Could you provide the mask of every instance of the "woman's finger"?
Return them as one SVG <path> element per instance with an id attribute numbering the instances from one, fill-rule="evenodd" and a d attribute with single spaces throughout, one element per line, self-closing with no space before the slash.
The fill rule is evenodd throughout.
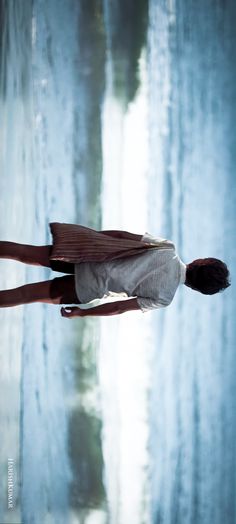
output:
<path id="1" fill-rule="evenodd" d="M 73 313 L 72 310 L 72 308 L 66 308 L 62 307 L 61 310 L 61 315 L 64 317 L 71 317 Z"/>
<path id="2" fill-rule="evenodd" d="M 68 318 L 79 316 L 84 316 L 83 313 L 83 309 L 81 309 L 77 307 L 62 307 L 61 310 L 61 315 Z"/>

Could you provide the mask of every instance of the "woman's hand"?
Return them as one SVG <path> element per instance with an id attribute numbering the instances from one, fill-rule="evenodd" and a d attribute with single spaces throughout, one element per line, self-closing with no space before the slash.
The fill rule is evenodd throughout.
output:
<path id="1" fill-rule="evenodd" d="M 84 312 L 81 308 L 77 307 L 62 307 L 61 310 L 61 316 L 68 318 L 72 318 L 78 316 L 83 316 L 83 312 Z"/>

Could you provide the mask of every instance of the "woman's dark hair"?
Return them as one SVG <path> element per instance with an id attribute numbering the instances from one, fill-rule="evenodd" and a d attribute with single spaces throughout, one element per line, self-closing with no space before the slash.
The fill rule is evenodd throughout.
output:
<path id="1" fill-rule="evenodd" d="M 195 289 L 204 294 L 211 295 L 222 291 L 231 285 L 229 271 L 226 264 L 220 260 L 215 258 L 205 258 L 203 259 L 198 259 L 189 264 L 187 269 L 186 274 L 187 285 Z"/>

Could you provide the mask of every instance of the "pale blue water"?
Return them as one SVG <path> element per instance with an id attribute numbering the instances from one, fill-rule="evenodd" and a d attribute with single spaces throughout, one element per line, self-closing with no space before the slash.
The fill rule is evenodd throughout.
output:
<path id="1" fill-rule="evenodd" d="M 149 57 L 151 167 L 150 194 L 150 227 L 157 228 L 168 238 L 173 239 L 182 258 L 186 262 L 202 257 L 212 256 L 226 261 L 232 273 L 232 286 L 227 292 L 214 296 L 206 297 L 184 287 L 168 310 L 161 312 L 152 319 L 157 341 L 152 376 L 152 392 L 150 402 L 150 450 L 152 458 L 152 521 L 156 523 L 206 523 L 235 522 L 235 338 L 236 334 L 234 314 L 235 306 L 235 204 L 236 200 L 235 165 L 236 156 L 234 127 L 236 104 L 234 53 L 236 44 L 234 31 L 236 11 L 234 2 L 165 3 L 152 0 L 150 4 Z M 161 185 L 162 193 L 160 224 L 157 220 L 155 199 Z"/>
<path id="2" fill-rule="evenodd" d="M 235 269 L 236 265 L 235 230 L 236 190 L 234 167 L 236 154 L 234 125 L 236 113 L 235 68 L 234 64 L 236 8 L 233 2 L 188 2 L 150 0 L 145 66 L 147 77 L 146 103 L 148 108 L 148 229 L 151 233 L 173 239 L 180 257 L 187 262 L 199 257 L 212 256 L 225 260 L 232 273 L 232 286 L 222 294 L 205 297 L 183 286 L 169 308 L 125 321 L 110 318 L 102 326 L 104 345 L 99 351 L 100 323 L 91 318 L 83 332 L 83 322 L 70 323 L 61 318 L 57 307 L 37 304 L 1 310 L 1 384 L 0 521 L 10 523 L 105 523 L 118 524 L 159 523 L 203 524 L 235 523 L 235 345 Z M 115 142 L 122 156 L 125 146 L 123 105 L 110 115 L 110 137 L 105 132 L 104 104 L 114 89 L 114 59 L 110 45 L 119 2 L 104 0 L 104 25 L 107 63 L 102 81 L 91 57 L 95 51 L 83 2 L 44 0 L 15 2 L 2 2 L 3 14 L 0 87 L 0 238 L 27 243 L 46 244 L 50 242 L 48 221 L 81 222 L 99 228 L 101 217 L 122 216 L 124 204 L 119 198 L 119 177 L 116 170 L 117 149 L 110 149 L 111 182 L 106 188 L 108 199 L 100 213 L 100 193 L 103 168 L 101 155 Z M 98 473 L 99 483 L 106 492 L 92 508 L 88 502 L 92 485 L 84 456 L 82 418 L 76 419 L 81 402 L 101 423 L 103 431 L 96 432 L 93 479 L 103 454 L 103 475 Z M 49 270 L 1 260 L 1 289 L 59 276 Z M 130 454 L 125 455 L 122 411 L 125 407 L 126 367 L 136 395 L 132 409 L 140 419 L 135 441 L 130 440 Z M 143 342 L 143 352 L 150 350 L 150 385 L 146 392 L 146 366 L 138 377 L 139 389 L 133 377 L 143 359 L 142 352 L 133 357 L 129 344 L 120 351 L 117 342 L 129 325 L 132 329 L 139 325 L 138 335 Z M 87 367 L 94 370 L 89 376 L 91 393 L 82 394 L 82 376 L 76 347 L 82 338 Z M 14 458 L 14 511 L 7 508 L 7 458 Z M 132 471 L 124 468 L 136 446 L 143 461 L 138 463 L 135 454 Z M 148 457 L 144 456 L 142 431 L 145 426 L 148 432 Z M 93 428 L 85 419 L 85 440 L 89 441 Z M 105 373 L 102 379 L 96 376 L 98 367 Z M 145 416 L 143 398 L 148 393 Z M 125 438 L 133 437 L 131 426 Z M 98 9 L 96 23 L 102 23 Z"/>

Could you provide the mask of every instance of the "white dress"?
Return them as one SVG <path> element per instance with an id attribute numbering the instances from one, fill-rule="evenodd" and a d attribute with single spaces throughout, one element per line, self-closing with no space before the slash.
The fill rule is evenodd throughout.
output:
<path id="1" fill-rule="evenodd" d="M 159 249 L 152 249 L 140 254 L 105 262 L 86 262 L 75 264 L 75 285 L 77 296 L 81 303 L 79 307 L 85 308 L 99 305 L 107 301 L 128 299 L 132 297 L 137 297 L 138 304 L 143 312 L 149 311 L 151 309 L 168 306 L 172 300 L 179 285 L 185 282 L 186 272 L 186 266 L 180 259 L 176 253 L 174 244 L 170 241 L 159 237 L 155 237 L 146 232 L 141 239 L 144 241 L 159 245 Z"/>

